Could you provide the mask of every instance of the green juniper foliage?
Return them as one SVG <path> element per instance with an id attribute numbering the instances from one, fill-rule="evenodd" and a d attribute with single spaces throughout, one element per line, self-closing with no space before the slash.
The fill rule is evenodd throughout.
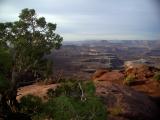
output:
<path id="1" fill-rule="evenodd" d="M 4 90 L 8 90 L 10 86 L 9 85 L 9 80 L 6 78 L 10 77 L 7 75 L 10 73 L 11 65 L 11 54 L 10 56 L 9 51 L 5 48 L 5 44 L 4 46 L 1 42 L 0 45 L 0 93 L 4 93 L 6 91 Z"/>
<path id="2" fill-rule="evenodd" d="M 47 79 L 52 72 L 52 63 L 48 60 L 46 56 L 50 54 L 51 51 L 55 48 L 55 49 L 59 49 L 61 47 L 63 38 L 55 32 L 56 28 L 57 25 L 46 21 L 44 17 L 38 17 L 34 9 L 29 9 L 27 8 L 22 10 L 19 16 L 19 21 L 0 23 L 0 95 L 2 99 L 0 99 L 0 103 L 3 107 L 5 111 L 10 111 L 11 108 L 12 112 L 18 112 L 17 102 L 16 98 L 17 94 L 17 90 L 20 85 L 21 80 L 22 81 L 29 80 L 34 80 L 39 77 Z M 30 77 L 25 77 L 28 76 Z"/>
<path id="3" fill-rule="evenodd" d="M 32 71 L 34 73 L 40 73 L 41 75 L 48 74 L 49 70 L 46 71 L 47 68 L 49 64 L 45 58 L 44 56 L 49 54 L 53 48 L 57 48 L 56 49 L 60 48 L 63 38 L 59 35 L 55 33 L 56 28 L 56 24 L 51 23 L 47 23 L 44 17 L 40 17 L 38 18 L 36 13 L 34 9 L 30 9 L 26 8 L 27 9 L 23 9 L 19 16 L 19 20 L 14 22 L 0 23 L 0 43 L 1 43 L 5 44 L 8 49 L 12 54 L 12 61 L 14 65 L 14 71 L 19 72 L 16 74 L 20 73 L 24 73 L 28 71 Z"/>
<path id="4" fill-rule="evenodd" d="M 106 120 L 107 116 L 106 115 L 106 109 L 104 105 L 102 103 L 99 98 L 94 95 L 95 93 L 95 88 L 92 82 L 83 82 L 71 80 L 72 81 L 68 80 L 68 81 L 62 83 L 62 85 L 60 86 L 55 90 L 50 89 L 48 92 L 49 99 L 47 102 L 41 103 L 41 105 L 38 104 L 38 106 L 43 106 L 43 110 L 39 107 L 37 107 L 37 112 L 34 112 L 37 114 L 32 114 L 32 116 L 33 120 L 42 120 L 46 119 L 57 120 Z M 21 101 L 23 112 L 28 112 L 30 104 L 26 106 L 25 107 L 23 102 L 26 98 L 27 103 L 33 103 L 31 95 L 30 97 L 21 98 L 23 99 L 23 101 Z M 86 99 L 81 99 L 82 95 L 82 91 L 80 89 L 79 83 L 80 83 L 84 93 L 84 96 L 82 96 Z"/>
<path id="5" fill-rule="evenodd" d="M 29 114 L 36 114 L 42 110 L 42 102 L 41 98 L 35 96 L 29 95 L 22 97 L 20 101 L 21 104 L 20 105 L 21 109 L 22 107 L 21 111 L 24 112 L 24 111 L 28 113 Z"/>
<path id="6" fill-rule="evenodd" d="M 9 81 L 5 79 L 5 77 L 4 76 L 0 74 L 0 94 L 5 92 L 5 91 L 9 89 Z"/>

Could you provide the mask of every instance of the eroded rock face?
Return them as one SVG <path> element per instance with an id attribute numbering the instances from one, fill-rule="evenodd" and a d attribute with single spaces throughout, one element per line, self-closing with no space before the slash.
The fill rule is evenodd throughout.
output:
<path id="1" fill-rule="evenodd" d="M 101 69 L 103 70 L 98 70 L 94 73 L 92 77 L 93 81 L 113 81 L 122 80 L 124 78 L 124 74 L 119 71 L 113 71 L 105 70 Z"/>
<path id="2" fill-rule="evenodd" d="M 155 72 L 159 71 L 159 69 L 145 65 L 141 64 L 134 64 L 129 66 L 125 66 L 125 74 L 126 76 L 131 75 L 136 77 L 137 79 L 142 80 L 147 80 L 153 77 L 155 73 Z"/>
<path id="3" fill-rule="evenodd" d="M 159 120 L 160 118 L 158 118 L 160 115 L 158 117 L 159 112 L 158 108 L 154 102 L 146 95 L 136 91 L 128 87 L 119 85 L 109 81 L 94 81 L 96 86 L 96 94 L 101 97 L 107 108 L 109 115 L 109 120 Z"/>
<path id="4" fill-rule="evenodd" d="M 92 75 L 92 79 L 95 80 L 97 79 L 106 73 L 110 71 L 109 70 L 103 69 L 98 69 L 100 70 L 96 70 L 96 72 Z"/>

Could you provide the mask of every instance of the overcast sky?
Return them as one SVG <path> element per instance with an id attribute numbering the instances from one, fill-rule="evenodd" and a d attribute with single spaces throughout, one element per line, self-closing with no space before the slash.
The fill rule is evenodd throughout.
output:
<path id="1" fill-rule="evenodd" d="M 18 20 L 18 16 L 22 8 L 32 8 L 36 10 L 38 16 L 43 16 L 50 22 L 57 23 L 57 33 L 63 36 L 65 41 L 70 40 L 111 40 L 121 40 L 125 39 L 136 40 L 153 40 L 157 39 L 160 40 L 160 7 L 159 0 L 0 0 L 0 22 L 13 21 Z"/>

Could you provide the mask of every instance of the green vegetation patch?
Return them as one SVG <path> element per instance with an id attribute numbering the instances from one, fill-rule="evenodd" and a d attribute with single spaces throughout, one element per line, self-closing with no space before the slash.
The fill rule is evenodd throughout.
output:
<path id="1" fill-rule="evenodd" d="M 134 83 L 136 79 L 135 76 L 131 75 L 129 75 L 124 79 L 123 83 L 126 85 L 130 86 Z"/>
<path id="2" fill-rule="evenodd" d="M 21 108 L 23 112 L 28 113 L 31 115 L 33 120 L 42 120 L 46 119 L 57 120 L 106 120 L 107 117 L 106 112 L 107 114 L 106 108 L 101 101 L 96 95 L 95 97 L 95 88 L 92 82 L 84 82 L 69 80 L 64 82 L 63 82 L 61 86 L 60 86 L 55 90 L 50 89 L 48 92 L 49 100 L 46 102 L 42 102 L 36 97 L 23 97 L 21 101 Z M 23 101 L 27 101 L 27 105 L 25 102 Z M 37 105 L 32 105 L 32 104 L 36 104 Z M 28 111 L 32 111 L 33 112 L 28 112 Z"/>
<path id="3" fill-rule="evenodd" d="M 27 95 L 27 96 L 22 97 L 20 101 L 21 112 L 25 112 L 25 113 L 33 115 L 33 114 L 37 114 L 42 111 L 43 106 L 41 105 L 43 104 L 41 98 L 40 98 L 36 96 L 31 95 Z"/>
<path id="4" fill-rule="evenodd" d="M 158 73 L 155 73 L 154 78 L 153 76 L 154 80 L 156 80 L 158 82 L 160 82 L 160 72 L 156 72 Z"/>

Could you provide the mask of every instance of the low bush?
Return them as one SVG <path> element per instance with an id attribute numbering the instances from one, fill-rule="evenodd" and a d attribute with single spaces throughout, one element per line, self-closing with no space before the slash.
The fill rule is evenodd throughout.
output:
<path id="1" fill-rule="evenodd" d="M 126 77 L 123 82 L 125 85 L 131 86 L 133 83 L 133 81 L 134 83 L 136 79 L 135 76 L 131 75 L 130 75 Z"/>
<path id="2" fill-rule="evenodd" d="M 43 107 L 43 104 L 41 98 L 40 98 L 36 96 L 30 95 L 29 95 L 22 97 L 20 100 L 20 104 L 21 112 L 22 112 L 32 115 L 36 114 L 42 111 Z"/>
<path id="3" fill-rule="evenodd" d="M 156 80 L 158 82 L 160 82 L 160 72 L 156 72 L 158 73 L 155 73 L 154 78 L 153 76 L 154 80 Z"/>
<path id="4" fill-rule="evenodd" d="M 52 89 L 48 90 L 49 101 L 43 103 L 36 97 L 29 97 L 27 104 L 26 105 L 26 101 L 22 100 L 21 99 L 21 104 L 22 108 L 26 108 L 28 109 L 22 109 L 28 113 L 28 110 L 33 110 L 31 111 L 37 114 L 32 114 L 32 119 L 35 120 L 42 120 L 46 119 L 55 120 L 106 120 L 107 116 L 106 113 L 106 108 L 101 101 L 96 95 L 95 97 L 95 88 L 92 82 L 86 82 L 74 81 L 71 80 L 63 82 L 56 90 Z M 33 103 L 37 105 L 32 105 Z"/>
<path id="5" fill-rule="evenodd" d="M 95 87 L 93 83 L 91 81 L 87 82 L 89 81 L 85 82 L 72 80 L 66 80 L 68 81 L 63 81 L 61 84 L 61 86 L 58 86 L 57 89 L 53 90 L 55 89 L 49 89 L 47 95 L 48 93 L 48 95 L 50 98 L 55 97 L 62 95 L 63 95 L 75 98 L 85 97 L 87 94 L 87 96 L 90 95 L 94 95 L 95 91 Z"/>

